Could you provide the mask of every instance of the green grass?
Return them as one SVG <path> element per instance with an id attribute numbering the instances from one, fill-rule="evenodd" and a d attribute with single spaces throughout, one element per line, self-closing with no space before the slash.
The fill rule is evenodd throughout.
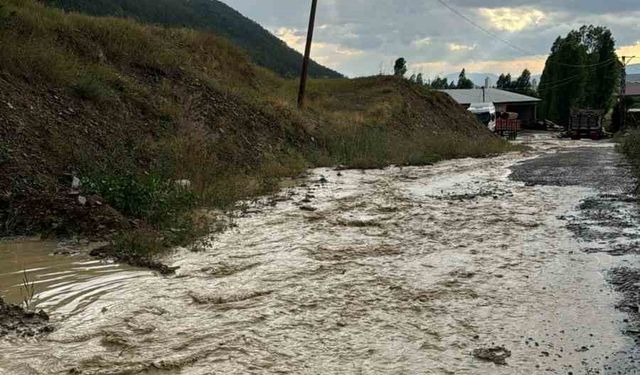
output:
<path id="1" fill-rule="evenodd" d="M 633 166 L 635 171 L 636 175 L 640 177 L 640 129 L 633 129 L 626 134 L 616 137 L 616 139 L 619 143 L 618 144 L 618 149 L 629 159 Z"/>

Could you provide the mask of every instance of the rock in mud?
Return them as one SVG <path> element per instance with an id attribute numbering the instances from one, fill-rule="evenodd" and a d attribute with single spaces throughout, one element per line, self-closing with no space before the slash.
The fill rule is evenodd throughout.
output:
<path id="1" fill-rule="evenodd" d="M 49 322 L 49 316 L 42 310 L 35 312 L 27 311 L 21 307 L 16 305 L 7 304 L 0 298 L 0 337 L 11 335 L 15 335 L 19 337 L 33 337 L 49 333 L 55 330 Z"/>
<path id="2" fill-rule="evenodd" d="M 496 346 L 491 348 L 478 348 L 473 351 L 473 356 L 481 360 L 485 361 L 492 362 L 498 365 L 506 365 L 506 359 L 511 357 L 511 351 L 503 347 Z"/>
<path id="3" fill-rule="evenodd" d="M 92 249 L 89 255 L 91 256 L 104 259 L 111 259 L 128 264 L 132 266 L 150 269 L 159 272 L 161 275 L 166 276 L 173 275 L 179 267 L 172 267 L 150 258 L 144 256 L 133 254 L 118 254 L 113 245 L 112 244 L 109 244 Z"/>

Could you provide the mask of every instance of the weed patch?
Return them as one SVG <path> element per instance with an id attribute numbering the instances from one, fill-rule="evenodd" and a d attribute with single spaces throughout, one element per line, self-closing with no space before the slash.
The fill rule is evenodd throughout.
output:
<path id="1" fill-rule="evenodd" d="M 164 180 L 156 176 L 146 176 L 140 177 L 129 175 L 110 175 L 83 179 L 84 190 L 88 195 L 97 194 L 104 198 L 106 202 L 127 216 L 143 219 L 153 225 L 162 226 L 166 221 L 178 216 L 193 207 L 195 203 L 195 197 L 189 190 L 178 185 L 172 181 Z"/>
<path id="2" fill-rule="evenodd" d="M 84 77 L 72 86 L 73 92 L 80 98 L 94 101 L 99 102 L 105 101 L 114 95 L 114 92 L 102 81 L 94 77 Z"/>

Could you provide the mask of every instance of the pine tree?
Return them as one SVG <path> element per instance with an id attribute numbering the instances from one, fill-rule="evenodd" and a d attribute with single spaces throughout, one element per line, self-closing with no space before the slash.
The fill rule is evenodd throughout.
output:
<path id="1" fill-rule="evenodd" d="M 588 108 L 608 111 L 613 106 L 613 94 L 617 86 L 621 67 L 617 60 L 617 56 L 615 52 L 615 42 L 610 31 L 605 27 L 584 26 L 577 30 L 572 31 L 564 38 L 558 37 L 552 46 L 551 53 L 547 60 L 538 88 L 538 92 L 543 101 L 540 107 L 540 116 L 564 124 L 568 122 L 571 108 Z"/>
<path id="2" fill-rule="evenodd" d="M 443 89 L 450 89 L 449 85 L 448 80 L 449 79 L 445 78 L 436 77 L 435 79 L 431 81 L 430 86 L 430 88 L 438 90 Z"/>
<path id="3" fill-rule="evenodd" d="M 472 81 L 466 77 L 466 70 L 462 69 L 461 73 L 459 75 L 458 83 L 456 88 L 461 89 L 470 89 L 474 88 L 474 85 Z"/>
<path id="4" fill-rule="evenodd" d="M 394 74 L 395 76 L 404 77 L 404 76 L 407 72 L 407 64 L 406 59 L 401 57 L 396 60 L 394 66 Z"/>
<path id="5" fill-rule="evenodd" d="M 537 95 L 533 89 L 531 78 L 531 72 L 526 68 L 519 77 L 512 83 L 510 88 L 514 91 L 521 94 L 531 96 Z"/>

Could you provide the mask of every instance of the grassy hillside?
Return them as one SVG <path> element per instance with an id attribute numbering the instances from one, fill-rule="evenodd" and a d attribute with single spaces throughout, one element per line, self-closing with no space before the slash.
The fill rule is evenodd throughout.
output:
<path id="1" fill-rule="evenodd" d="M 186 27 L 203 30 L 207 30 L 228 38 L 235 44 L 245 49 L 254 62 L 275 72 L 285 77 L 298 76 L 301 68 L 302 56 L 255 22 L 249 19 L 225 4 L 217 0 L 45 0 L 50 4 L 68 10 L 99 16 L 107 16 L 130 17 L 144 22 L 174 27 Z M 313 61 L 310 67 L 310 76 L 315 77 L 340 78 L 340 74 Z"/>
<path id="2" fill-rule="evenodd" d="M 0 236 L 34 233 L 61 235 L 80 234 L 112 238 L 116 256 L 135 263 L 156 251 L 191 240 L 202 222 L 192 214 L 195 207 L 226 208 L 238 200 L 275 190 L 280 177 L 297 176 L 308 167 L 339 165 L 370 169 L 390 164 L 424 164 L 447 158 L 488 155 L 510 149 L 507 144 L 496 138 L 444 94 L 433 92 L 393 77 L 375 77 L 359 79 L 311 80 L 308 107 L 304 112 L 295 108 L 296 84 L 250 63 L 241 51 L 215 35 L 184 29 L 170 29 L 144 25 L 118 18 L 98 18 L 64 13 L 31 0 L 0 0 Z M 190 180 L 190 188 L 176 186 L 175 180 Z"/>

